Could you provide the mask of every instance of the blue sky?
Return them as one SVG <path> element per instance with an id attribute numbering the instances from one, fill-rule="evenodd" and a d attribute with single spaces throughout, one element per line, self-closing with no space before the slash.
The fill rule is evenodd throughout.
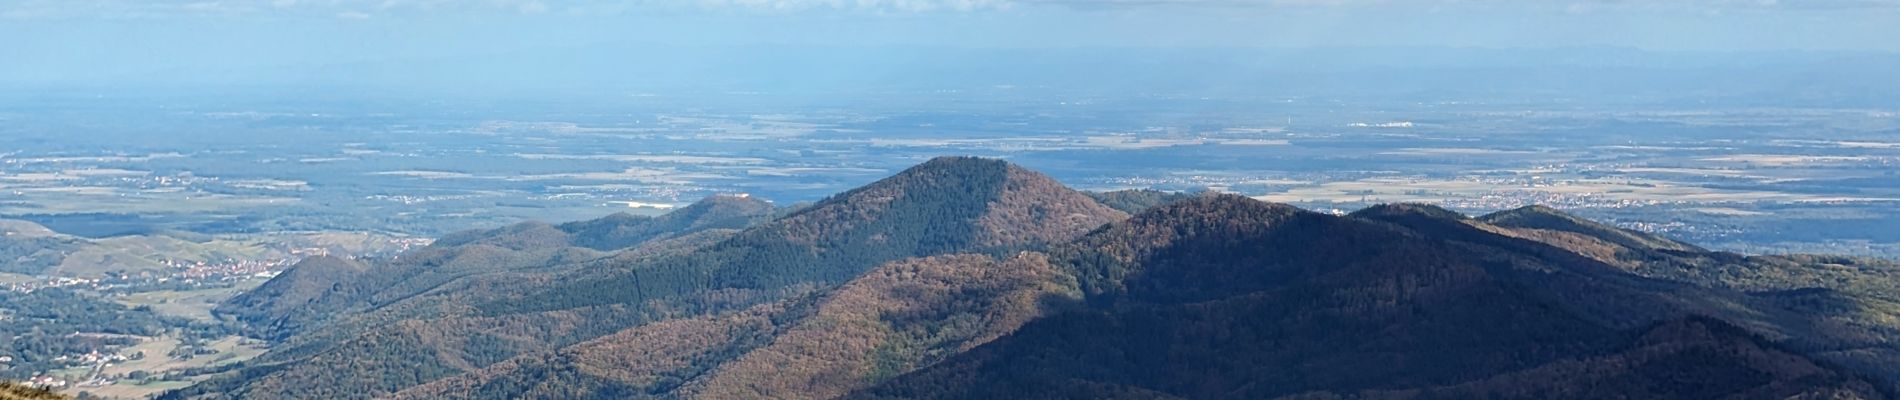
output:
<path id="1" fill-rule="evenodd" d="M 756 46 L 1016 48 L 1274 48 L 1421 46 L 1505 48 L 1625 47 L 1661 51 L 1900 51 L 1900 0 L 1639 0 L 1553 1 L 1523 0 L 675 0 L 671 1 L 519 0 L 0 0 L 0 60 L 0 81 L 24 82 L 85 80 L 106 77 L 145 79 L 205 70 L 245 71 L 517 52 L 522 50 L 629 44 L 686 47 Z"/>
<path id="2" fill-rule="evenodd" d="M 8 35 L 28 41 L 66 45 L 88 45 L 74 40 L 115 35 L 137 41 L 143 32 L 168 35 L 205 30 L 271 39 L 292 39 L 309 33 L 336 40 L 372 38 L 384 34 L 413 33 L 417 42 L 443 39 L 431 35 L 491 35 L 560 41 L 623 40 L 688 43 L 809 43 L 813 44 L 918 43 L 965 46 L 1375 46 L 1404 45 L 1502 47 L 1625 46 L 1662 50 L 1850 49 L 1900 51 L 1900 0 L 1015 0 L 291 0 L 0 0 L 0 21 Z M 215 42 L 228 36 L 184 37 Z"/>

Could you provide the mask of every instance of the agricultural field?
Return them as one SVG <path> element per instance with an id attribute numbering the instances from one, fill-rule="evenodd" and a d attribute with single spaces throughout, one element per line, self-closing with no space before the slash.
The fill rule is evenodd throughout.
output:
<path id="1" fill-rule="evenodd" d="M 132 307 L 148 307 L 155 313 L 166 316 L 185 318 L 208 323 L 217 322 L 211 311 L 218 303 L 249 290 L 264 282 L 263 278 L 238 282 L 232 286 L 190 290 L 166 290 L 132 293 L 114 297 L 114 301 Z"/>

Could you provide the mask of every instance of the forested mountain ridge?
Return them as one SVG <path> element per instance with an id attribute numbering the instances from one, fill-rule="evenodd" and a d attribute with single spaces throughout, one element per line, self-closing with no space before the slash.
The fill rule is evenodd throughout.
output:
<path id="1" fill-rule="evenodd" d="M 708 230 L 744 228 L 776 215 L 776 207 L 769 202 L 749 196 L 720 194 L 707 197 L 682 208 L 657 216 L 643 216 L 619 213 L 596 219 L 552 225 L 540 222 L 527 222 L 499 229 L 467 231 L 450 234 L 436 241 L 436 247 L 457 247 L 480 243 L 517 250 L 555 245 L 586 248 L 601 251 L 621 250 L 655 240 L 662 240 Z"/>
<path id="2" fill-rule="evenodd" d="M 908 258 L 973 251 L 999 252 L 1065 241 L 1125 215 L 1039 174 L 998 160 L 946 156 L 708 243 L 663 256 L 606 257 L 548 268 L 458 278 L 394 301 L 346 321 L 287 339 L 289 344 L 261 357 L 237 376 L 169 394 L 174 397 L 371 397 L 467 372 L 528 352 L 549 351 L 649 323 L 739 310 L 835 287 L 887 262 Z M 367 388 L 358 392 L 341 391 L 341 387 Z M 391 380 L 390 370 L 404 373 Z"/>
<path id="3" fill-rule="evenodd" d="M 1690 245 L 1626 231 L 1619 234 L 1591 235 L 1568 233 L 1578 231 L 1519 226 L 1495 226 L 1500 233 L 1542 242 L 1595 258 L 1636 275 L 1698 286 L 1745 293 L 1739 301 L 1761 304 L 1768 308 L 1789 310 L 1779 328 L 1766 332 L 1783 344 L 1828 361 L 1884 378 L 1890 390 L 1900 390 L 1900 330 L 1900 283 L 1900 263 L 1888 260 L 1820 255 L 1777 255 L 1755 256 L 1703 250 Z M 1520 214 L 1527 210 L 1540 214 L 1560 214 L 1559 220 L 1582 221 L 1546 208 L 1530 208 L 1504 212 Z M 1481 224 L 1499 219 L 1488 215 L 1475 220 Z"/>
<path id="4" fill-rule="evenodd" d="M 690 238 L 694 235 L 726 233 L 772 215 L 776 211 L 770 203 L 748 197 L 719 195 L 710 197 L 676 211 L 656 218 L 619 213 L 598 219 L 558 225 L 530 222 L 489 230 L 457 232 L 446 236 L 427 247 L 409 252 L 393 260 L 373 261 L 375 265 L 364 265 L 358 261 L 316 257 L 294 266 L 257 289 L 225 301 L 216 311 L 259 327 L 267 335 L 281 339 L 351 308 L 382 306 L 463 277 L 583 261 L 607 256 L 602 251 L 621 250 L 652 242 L 668 245 L 671 239 Z"/>
<path id="5" fill-rule="evenodd" d="M 1888 392 L 1900 388 L 1900 347 L 1891 339 L 1900 334 L 1900 309 L 1893 301 L 1900 286 L 1900 264 L 1881 260 L 1809 255 L 1752 256 L 1702 250 L 1692 245 L 1596 223 L 1544 207 L 1528 207 L 1499 214 L 1535 213 L 1539 219 L 1563 222 L 1542 227 L 1587 226 L 1558 230 L 1490 225 L 1491 217 L 1453 219 L 1403 217 L 1391 209 L 1428 210 L 1436 206 L 1378 206 L 1353 215 L 1394 224 L 1449 240 L 1563 258 L 1588 258 L 1620 273 L 1598 273 L 1586 282 L 1633 282 L 1630 277 L 1648 278 L 1674 285 L 1641 285 L 1642 291 L 1660 294 L 1691 307 L 1696 315 L 1715 316 L 1766 337 L 1778 345 L 1876 378 Z M 1607 289 L 1601 286 L 1584 290 L 1558 290 L 1604 297 Z"/>
<path id="6" fill-rule="evenodd" d="M 1339 217 L 1232 195 L 1151 193 L 1083 194 L 1004 161 L 941 157 L 883 180 L 737 230 L 711 229 L 688 235 L 660 235 L 639 246 L 611 253 L 573 246 L 569 231 L 631 231 L 529 223 L 456 242 L 542 255 L 557 247 L 589 257 L 535 258 L 540 264 L 471 275 L 436 274 L 428 287 L 413 286 L 286 339 L 284 345 L 227 377 L 168 394 L 170 398 L 1445 398 L 1887 398 L 1900 375 L 1893 367 L 1900 317 L 1886 288 L 1896 288 L 1891 262 L 1815 256 L 1749 257 L 1707 250 L 1537 207 L 1474 218 L 1433 206 L 1395 203 Z"/>
<path id="7" fill-rule="evenodd" d="M 1696 316 L 1729 312 L 1682 295 L 1729 296 L 1667 282 L 1609 277 L 1618 270 L 1582 257 L 1544 253 L 1540 247 L 1466 237 L 1489 234 L 1482 230 L 1425 233 L 1387 220 L 1424 219 L 1446 225 L 1410 224 L 1439 230 L 1469 219 L 1431 207 L 1389 207 L 1349 217 L 1334 217 L 1232 196 L 1211 196 L 1155 208 L 1080 239 L 1075 247 L 1055 250 L 1057 262 L 1077 272 L 1091 308 L 1030 321 L 1018 333 L 852 396 L 859 398 L 1140 398 L 1163 397 L 1196 398 L 1417 398 L 1485 396 L 1501 398 L 1581 398 L 1667 396 L 1764 398 L 1797 396 L 1879 398 L 1886 394 L 1857 375 L 1770 344 L 1722 320 Z M 1722 368 L 1695 367 L 1706 362 L 1730 363 Z M 1524 379 L 1557 374 L 1569 380 Z M 1736 314 L 1779 311 L 1752 308 Z M 1620 386 L 1598 387 L 1600 382 L 1622 382 Z"/>
<path id="8" fill-rule="evenodd" d="M 330 284 L 332 293 L 349 295 L 324 297 L 311 301 L 292 298 L 262 300 L 248 293 L 219 306 L 220 313 L 249 320 L 263 334 L 282 340 L 276 350 L 256 360 L 227 380 L 215 380 L 203 387 L 211 391 L 236 392 L 240 384 L 272 385 L 292 373 L 298 373 L 309 357 L 351 350 L 365 357 L 413 352 L 417 348 L 395 349 L 420 337 L 444 336 L 452 339 L 430 341 L 428 347 L 451 349 L 484 346 L 465 342 L 491 339 L 449 333 L 466 325 L 452 324 L 414 324 L 418 320 L 457 314 L 464 299 L 507 288 L 481 288 L 469 282 L 498 282 L 505 286 L 544 281 L 557 271 L 574 269 L 616 258 L 633 258 L 683 252 L 734 234 L 738 228 L 778 213 L 769 203 L 746 196 L 714 196 L 675 211 L 676 215 L 647 217 L 618 214 L 594 220 L 557 225 L 531 222 L 490 230 L 461 232 L 392 259 L 371 261 L 358 279 Z M 289 286 L 314 274 L 299 274 L 300 264 L 263 286 Z M 245 310 L 307 310 L 288 314 L 246 314 Z M 631 246 L 612 253 L 587 247 Z M 331 374 L 315 367 L 307 372 L 322 379 Z M 446 373 L 448 367 L 437 365 L 429 367 Z"/>

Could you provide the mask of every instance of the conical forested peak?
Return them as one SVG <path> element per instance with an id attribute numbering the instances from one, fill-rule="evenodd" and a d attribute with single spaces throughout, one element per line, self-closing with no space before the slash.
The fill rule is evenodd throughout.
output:
<path id="1" fill-rule="evenodd" d="M 304 259 L 256 288 L 220 303 L 214 312 L 266 328 L 273 335 L 284 334 L 307 322 L 322 318 L 324 314 L 335 310 L 329 306 L 345 304 L 360 294 L 357 290 L 359 282 L 370 272 L 370 267 L 358 261 L 326 256 L 318 256 Z"/>
<path id="2" fill-rule="evenodd" d="M 921 238 L 928 251 L 920 254 L 983 247 L 1037 245 L 1067 240 L 1107 223 L 1127 216 L 1042 174 L 1000 160 L 974 157 L 938 157 L 876 182 L 827 199 L 801 211 L 780 222 L 789 231 L 787 236 L 799 241 L 823 236 L 820 231 L 836 231 L 846 227 L 861 227 L 894 234 L 869 234 L 875 239 Z"/>
<path id="3" fill-rule="evenodd" d="M 847 196 L 853 193 L 869 191 L 886 191 L 905 192 L 923 190 L 946 190 L 963 192 L 958 194 L 979 197 L 988 197 L 997 192 L 1003 182 L 1008 180 L 1014 166 L 1002 160 L 959 156 L 955 157 L 938 157 L 906 169 L 892 176 L 846 193 Z"/>
<path id="4" fill-rule="evenodd" d="M 975 189 L 965 193 L 978 196 L 992 195 L 1005 188 L 1048 188 L 1059 187 L 1065 191 L 1072 191 L 1062 184 L 1043 174 L 1000 159 L 966 156 L 945 156 L 938 157 L 906 169 L 888 178 L 859 189 L 886 188 L 892 187 L 911 188 L 956 189 L 960 188 Z"/>
<path id="5" fill-rule="evenodd" d="M 908 169 L 912 171 L 918 171 L 942 169 L 961 170 L 994 169 L 1003 169 L 1015 167 L 1010 162 L 999 159 L 969 156 L 939 156 Z"/>
<path id="6" fill-rule="evenodd" d="M 1106 206 L 1043 175 L 999 160 L 948 156 L 909 168 L 892 176 L 828 198 L 797 211 L 753 226 L 682 257 L 608 268 L 612 271 L 641 271 L 637 279 L 632 272 L 576 283 L 576 287 L 551 290 L 551 294 L 528 302 L 497 302 L 484 307 L 501 310 L 539 309 L 620 302 L 644 302 L 659 294 L 708 287 L 752 290 L 834 284 L 847 281 L 884 262 L 906 258 L 957 253 L 1037 249 L 1069 241 L 1106 224 L 1126 218 L 1126 214 Z M 659 218 L 670 219 L 689 210 L 682 210 Z"/>

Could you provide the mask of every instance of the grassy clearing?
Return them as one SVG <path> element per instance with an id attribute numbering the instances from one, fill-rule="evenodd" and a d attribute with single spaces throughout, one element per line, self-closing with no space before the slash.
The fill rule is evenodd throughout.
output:
<path id="1" fill-rule="evenodd" d="M 34 280 L 31 276 L 13 273 L 0 273 L 0 285 L 24 283 L 30 282 Z"/>
<path id="2" fill-rule="evenodd" d="M 252 279 L 240 283 L 232 287 L 182 291 L 160 291 L 136 293 L 112 299 L 130 307 L 149 306 L 157 313 L 163 315 L 190 318 L 202 321 L 214 321 L 211 311 L 218 303 L 263 284 L 264 279 Z"/>

